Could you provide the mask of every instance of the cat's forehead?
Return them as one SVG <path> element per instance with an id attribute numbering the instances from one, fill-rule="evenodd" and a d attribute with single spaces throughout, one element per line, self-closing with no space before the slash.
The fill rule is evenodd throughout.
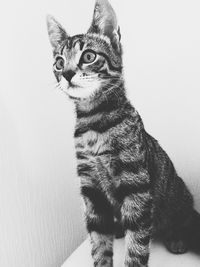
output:
<path id="1" fill-rule="evenodd" d="M 100 51 L 109 53 L 111 49 L 109 39 L 102 36 L 102 37 L 99 36 L 95 34 L 78 34 L 80 35 L 75 35 L 71 37 L 68 37 L 59 48 L 59 49 L 57 52 L 57 53 L 62 54 L 73 52 L 74 53 L 75 52 L 82 51 L 86 49 L 92 49 L 97 52 L 101 52 Z"/>
<path id="2" fill-rule="evenodd" d="M 84 43 L 84 35 L 74 35 L 76 36 L 69 37 L 65 40 L 62 46 L 62 49 L 71 50 L 74 48 L 81 50 L 83 49 Z"/>

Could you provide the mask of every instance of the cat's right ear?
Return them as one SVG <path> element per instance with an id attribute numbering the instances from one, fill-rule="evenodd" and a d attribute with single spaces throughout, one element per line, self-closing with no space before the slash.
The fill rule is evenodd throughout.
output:
<path id="1" fill-rule="evenodd" d="M 55 49 L 61 45 L 63 41 L 67 39 L 68 37 L 68 35 L 62 26 L 55 20 L 53 16 L 49 15 L 48 14 L 46 19 L 47 21 L 47 26 L 50 42 L 53 48 L 54 49 Z"/>

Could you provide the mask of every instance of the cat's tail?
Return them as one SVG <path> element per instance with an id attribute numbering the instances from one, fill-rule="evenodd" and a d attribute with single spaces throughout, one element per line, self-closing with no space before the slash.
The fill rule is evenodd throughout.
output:
<path id="1" fill-rule="evenodd" d="M 188 243 L 190 249 L 199 253 L 200 253 L 200 214 L 196 211 L 194 209 L 189 225 L 186 230 L 185 234 L 186 234 L 187 243 Z"/>

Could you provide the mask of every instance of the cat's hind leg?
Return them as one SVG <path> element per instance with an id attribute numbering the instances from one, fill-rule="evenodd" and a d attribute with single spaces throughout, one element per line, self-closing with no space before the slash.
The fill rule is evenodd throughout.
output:
<path id="1" fill-rule="evenodd" d="M 164 241 L 166 247 L 171 253 L 176 254 L 182 254 L 186 253 L 188 249 L 186 241 L 184 240 L 185 239 L 172 237 Z"/>
<path id="2" fill-rule="evenodd" d="M 200 215 L 197 211 L 193 210 L 189 217 L 189 211 L 188 214 L 188 218 L 185 220 L 184 225 L 180 226 L 176 228 L 175 227 L 173 231 L 169 231 L 170 235 L 169 233 L 166 239 L 165 237 L 165 244 L 169 251 L 176 254 L 180 254 L 185 253 L 188 249 L 193 251 L 199 253 L 200 249 Z"/>
<path id="3" fill-rule="evenodd" d="M 181 178 L 177 176 L 173 176 L 168 185 L 167 192 L 165 196 L 164 204 L 158 208 L 162 214 L 162 222 L 164 226 L 164 230 L 163 239 L 165 245 L 170 252 L 176 254 L 181 254 L 186 253 L 189 247 L 187 239 L 187 232 L 191 223 L 193 211 L 193 200 L 191 195 Z"/>
<path id="4" fill-rule="evenodd" d="M 165 245 L 168 250 L 169 251 L 174 254 L 183 254 L 187 252 L 188 251 L 188 247 L 187 242 L 185 237 L 185 233 L 186 229 L 181 225 L 177 226 L 172 226 L 166 230 L 165 231 L 164 237 L 163 240 Z"/>

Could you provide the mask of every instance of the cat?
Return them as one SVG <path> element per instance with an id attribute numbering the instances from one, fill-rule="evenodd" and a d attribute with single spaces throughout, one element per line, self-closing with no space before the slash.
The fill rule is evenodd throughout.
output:
<path id="1" fill-rule="evenodd" d="M 60 89 L 64 91 L 75 104 L 76 116 L 76 125 L 74 134 L 77 160 L 77 172 L 81 182 L 80 189 L 85 205 L 85 219 L 91 242 L 94 266 L 99 266 L 113 267 L 113 241 L 115 237 L 116 224 L 125 234 L 125 254 L 124 267 L 148 267 L 150 241 L 155 237 L 159 237 L 165 244 L 168 250 L 177 254 L 185 253 L 189 249 L 200 250 L 200 215 L 193 209 L 193 198 L 183 181 L 178 175 L 169 157 L 154 138 L 146 132 L 141 118 L 126 96 L 123 73 L 121 35 L 116 16 L 114 11 L 108 0 L 96 0 L 92 24 L 87 33 L 70 37 L 59 23 L 51 15 L 47 16 L 47 24 L 50 41 L 53 48 L 54 62 L 54 73 Z"/>

